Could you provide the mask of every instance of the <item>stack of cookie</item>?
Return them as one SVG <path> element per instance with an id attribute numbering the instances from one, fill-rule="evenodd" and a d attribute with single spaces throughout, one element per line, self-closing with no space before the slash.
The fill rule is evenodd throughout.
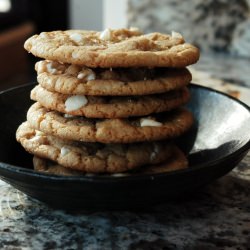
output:
<path id="1" fill-rule="evenodd" d="M 173 143 L 173 140 L 187 131 L 193 125 L 193 115 L 182 106 L 189 100 L 189 92 L 187 86 L 191 79 L 191 75 L 185 67 L 196 62 L 199 57 L 198 49 L 191 45 L 186 43 L 180 34 L 174 32 L 170 35 L 155 33 L 142 35 L 137 28 L 113 30 L 107 29 L 102 32 L 73 30 L 65 31 L 45 32 L 27 39 L 24 48 L 36 56 L 46 59 L 36 63 L 35 68 L 38 75 L 38 84 L 31 92 L 31 99 L 35 101 L 28 111 L 27 116 L 27 121 L 21 124 L 17 131 L 17 139 L 28 152 L 34 154 L 34 166 L 36 170 L 46 172 L 60 174 L 84 174 L 88 173 L 109 174 L 129 172 L 161 172 L 187 167 L 187 159 Z"/>

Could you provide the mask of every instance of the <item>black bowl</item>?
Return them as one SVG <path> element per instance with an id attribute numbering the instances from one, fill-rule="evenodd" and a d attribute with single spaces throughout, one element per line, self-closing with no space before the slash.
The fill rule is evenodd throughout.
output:
<path id="1" fill-rule="evenodd" d="M 145 174 L 121 177 L 105 176 L 64 177 L 39 173 L 32 170 L 32 157 L 15 141 L 15 132 L 19 124 L 25 120 L 26 112 L 31 104 L 29 93 L 35 84 L 29 84 L 20 87 L 11 89 L 0 93 L 0 107 L 1 113 L 0 134 L 0 178 L 30 196 L 53 206 L 62 208 L 107 209 L 123 209 L 146 206 L 165 201 L 172 197 L 192 191 L 228 173 L 242 159 L 249 149 L 250 143 L 250 110 L 248 106 L 233 98 L 211 89 L 191 84 L 190 89 L 192 98 L 188 108 L 195 114 L 196 122 L 192 130 L 181 138 L 180 145 L 188 154 L 190 165 L 188 169 L 175 171 L 163 174 Z"/>

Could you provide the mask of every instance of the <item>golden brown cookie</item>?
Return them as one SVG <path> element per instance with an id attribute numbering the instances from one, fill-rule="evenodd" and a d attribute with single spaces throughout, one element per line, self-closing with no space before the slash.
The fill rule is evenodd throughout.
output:
<path id="1" fill-rule="evenodd" d="M 184 154 L 178 147 L 174 147 L 171 155 L 165 162 L 155 165 L 150 165 L 140 168 L 139 169 L 134 171 L 134 173 L 141 174 L 152 174 L 165 173 L 178 170 L 187 168 L 188 166 L 188 162 L 187 158 Z"/>
<path id="2" fill-rule="evenodd" d="M 126 119 L 91 119 L 80 117 L 70 117 L 55 111 L 50 111 L 41 106 L 39 103 L 35 103 L 30 108 L 27 114 L 27 119 L 32 127 L 43 132 L 69 140 L 78 140 L 91 142 L 114 143 L 126 143 L 148 141 L 163 140 L 179 136 L 188 130 L 192 125 L 194 120 L 193 119 L 193 114 L 184 108 L 178 109 L 172 112 L 167 112 L 156 115 Z"/>
<path id="3" fill-rule="evenodd" d="M 55 162 L 51 161 L 47 159 L 36 156 L 33 157 L 33 162 L 34 170 L 35 170 L 42 173 L 58 175 L 69 176 L 73 176 L 86 175 L 86 173 L 81 171 L 73 170 L 74 169 L 64 167 Z"/>
<path id="4" fill-rule="evenodd" d="M 199 50 L 191 44 L 187 44 L 180 34 L 173 32 L 172 35 L 157 33 L 153 33 L 142 35 L 137 29 L 119 29 L 115 30 L 107 29 L 101 32 L 94 31 L 74 30 L 61 31 L 43 32 L 41 34 L 33 36 L 26 41 L 24 45 L 25 49 L 36 56 L 50 60 L 73 64 L 84 65 L 90 67 L 101 67 L 105 68 L 116 67 L 185 67 L 196 62 L 199 57 Z"/>
<path id="5" fill-rule="evenodd" d="M 188 167 L 188 163 L 187 159 L 183 153 L 177 147 L 173 147 L 171 156 L 163 163 L 156 165 L 151 165 L 143 166 L 136 170 L 119 174 L 110 174 L 107 176 L 114 177 L 124 177 L 133 175 L 148 174 L 160 174 L 187 168 Z M 83 175 L 88 176 L 88 174 L 68 168 L 63 167 L 55 162 L 40 157 L 34 156 L 33 161 L 34 168 L 35 170 L 43 173 L 59 175 L 68 176 L 76 176 Z M 97 176 L 99 175 L 92 174 L 90 176 Z"/>
<path id="6" fill-rule="evenodd" d="M 188 102 L 190 96 L 187 88 L 186 87 L 179 90 L 171 91 L 166 93 L 153 95 L 141 96 L 129 96 L 131 97 L 120 96 L 115 97 L 109 96 L 95 96 L 73 95 L 66 95 L 54 92 L 51 92 L 38 85 L 31 92 L 31 99 L 38 102 L 47 109 L 56 111 L 76 116 L 82 116 L 90 118 L 125 118 L 135 116 L 141 116 L 167 111 L 178 107 Z"/>
<path id="7" fill-rule="evenodd" d="M 146 164 L 156 164 L 165 161 L 171 154 L 172 147 L 168 143 L 160 142 L 125 144 L 111 144 L 91 143 L 87 143 L 76 141 L 71 141 L 63 140 L 36 130 L 31 127 L 28 122 L 24 122 L 19 127 L 16 134 L 17 141 L 21 143 L 24 148 L 31 154 L 54 161 L 63 166 L 72 169 L 90 173 L 114 173 L 127 171 Z"/>
<path id="8" fill-rule="evenodd" d="M 56 92 L 64 94 L 87 95 L 105 96 L 109 95 L 116 96 L 143 95 L 155 94 L 177 89 L 185 86 L 190 82 L 192 77 L 190 73 L 187 69 L 153 68 L 150 69 L 146 68 L 117 68 L 105 69 L 99 68 L 93 69 L 76 65 L 64 64 L 53 61 L 46 60 L 37 62 L 35 68 L 38 74 L 37 79 L 40 85 L 51 92 Z"/>

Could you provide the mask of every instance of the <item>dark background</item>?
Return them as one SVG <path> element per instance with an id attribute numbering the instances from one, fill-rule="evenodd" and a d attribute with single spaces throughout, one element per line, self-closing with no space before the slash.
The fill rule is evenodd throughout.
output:
<path id="1" fill-rule="evenodd" d="M 12 6 L 10 11 L 6 13 L 0 13 L 0 27 L 1 31 L 3 31 L 14 26 L 26 21 L 32 21 L 36 28 L 36 32 L 47 31 L 58 29 L 66 29 L 68 26 L 68 0 L 59 0 L 61 1 L 55 0 L 11 0 L 11 6 Z"/>
<path id="2" fill-rule="evenodd" d="M 0 12 L 0 90 L 2 90 L 17 85 L 36 80 L 34 69 L 34 62 L 39 60 L 26 52 L 23 48 L 23 44 L 26 39 L 32 35 L 43 31 L 62 30 L 68 29 L 69 20 L 68 5 L 68 0 L 10 0 L 11 4 L 11 9 L 7 12 Z"/>

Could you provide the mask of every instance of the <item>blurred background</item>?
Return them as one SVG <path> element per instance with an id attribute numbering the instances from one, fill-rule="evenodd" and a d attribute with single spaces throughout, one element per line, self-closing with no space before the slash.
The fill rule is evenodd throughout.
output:
<path id="1" fill-rule="evenodd" d="M 187 42 L 193 43 L 201 49 L 202 55 L 200 62 L 194 68 L 195 72 L 204 72 L 211 76 L 233 83 L 238 83 L 244 86 L 250 84 L 249 78 L 250 46 L 250 0 L 191 0 L 187 1 L 177 0 L 90 0 L 59 0 L 0 0 L 0 90 L 35 80 L 34 63 L 37 59 L 27 53 L 23 48 L 24 41 L 33 34 L 43 31 L 71 29 L 84 29 L 101 30 L 105 28 L 138 27 L 145 32 L 159 31 L 168 33 L 173 30 L 182 34 Z"/>

